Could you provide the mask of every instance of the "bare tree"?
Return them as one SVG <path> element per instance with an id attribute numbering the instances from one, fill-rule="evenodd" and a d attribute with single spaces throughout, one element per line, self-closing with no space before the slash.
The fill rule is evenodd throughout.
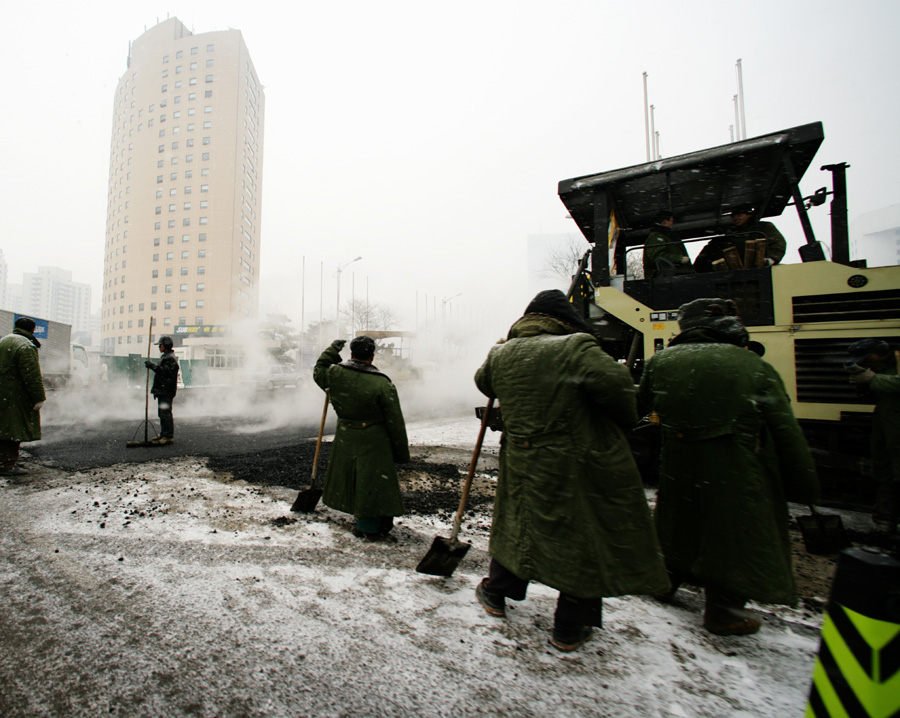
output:
<path id="1" fill-rule="evenodd" d="M 341 310 L 348 323 L 352 322 L 352 330 L 354 335 L 360 331 L 374 330 L 379 331 L 394 328 L 398 318 L 397 314 L 392 308 L 385 304 L 368 302 L 364 299 L 354 299 L 345 304 Z"/>
<path id="2" fill-rule="evenodd" d="M 589 248 L 577 236 L 570 234 L 564 244 L 550 248 L 546 262 L 541 274 L 545 278 L 563 281 L 566 285 L 570 283 L 585 252 Z"/>

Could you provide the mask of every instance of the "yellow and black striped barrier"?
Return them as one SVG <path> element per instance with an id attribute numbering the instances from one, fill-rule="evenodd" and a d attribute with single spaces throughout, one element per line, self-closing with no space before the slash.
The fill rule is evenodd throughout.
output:
<path id="1" fill-rule="evenodd" d="M 815 667 L 805 718 L 900 718 L 900 562 L 888 555 L 870 548 L 855 548 L 841 552 L 829 603 L 821 633 L 821 641 Z"/>

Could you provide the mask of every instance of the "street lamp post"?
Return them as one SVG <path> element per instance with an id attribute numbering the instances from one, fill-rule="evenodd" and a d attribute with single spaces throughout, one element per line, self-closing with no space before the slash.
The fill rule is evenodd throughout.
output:
<path id="1" fill-rule="evenodd" d="M 351 264 L 362 259 L 362 257 L 360 256 L 352 260 L 341 265 L 338 265 L 336 272 L 337 285 L 336 310 L 336 329 L 338 337 L 336 338 L 341 338 L 342 332 L 341 333 L 340 310 L 340 296 L 341 274 L 344 269 Z"/>

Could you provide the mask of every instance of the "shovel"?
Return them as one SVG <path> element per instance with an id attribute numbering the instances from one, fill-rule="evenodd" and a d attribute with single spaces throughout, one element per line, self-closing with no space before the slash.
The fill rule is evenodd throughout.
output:
<path id="1" fill-rule="evenodd" d="M 826 515 L 817 512 L 814 506 L 810 505 L 811 516 L 798 516 L 797 520 L 807 552 L 813 554 L 822 555 L 835 553 L 852 546 L 839 515 Z"/>
<path id="2" fill-rule="evenodd" d="M 429 550 L 416 567 L 416 572 L 432 575 L 447 577 L 451 576 L 472 545 L 458 541 L 458 536 L 461 526 L 462 517 L 465 510 L 475 470 L 495 399 L 491 397 L 482 416 L 481 426 L 469 469 L 463 487 L 460 503 L 454 521 L 452 533 L 449 539 L 436 536 Z"/>
<path id="3" fill-rule="evenodd" d="M 311 476 L 310 487 L 299 492 L 290 510 L 293 512 L 310 513 L 315 509 L 320 498 L 324 490 L 314 487 L 318 463 L 329 400 L 329 394 L 326 389 L 325 396 L 325 400 L 318 435 Z"/>
<path id="4" fill-rule="evenodd" d="M 140 428 L 139 426 L 131 440 L 126 442 L 126 448 L 147 447 L 157 446 L 148 439 L 148 430 L 150 426 L 149 415 L 149 384 L 150 370 L 149 367 L 146 371 L 145 404 L 145 419 L 143 423 L 144 437 L 143 441 L 137 440 L 134 437 L 138 435 Z M 148 332 L 148 341 L 147 360 L 150 361 L 151 357 L 153 317 L 150 317 Z M 154 426 L 154 432 L 156 431 Z"/>

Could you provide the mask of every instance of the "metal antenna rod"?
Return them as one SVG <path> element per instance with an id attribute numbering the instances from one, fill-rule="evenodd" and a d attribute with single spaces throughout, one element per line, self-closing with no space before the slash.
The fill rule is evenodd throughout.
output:
<path id="1" fill-rule="evenodd" d="M 646 155 L 648 163 L 651 159 L 650 144 L 649 112 L 648 107 L 648 87 L 647 83 L 648 73 L 644 71 L 643 76 L 644 104 L 645 124 Z"/>

